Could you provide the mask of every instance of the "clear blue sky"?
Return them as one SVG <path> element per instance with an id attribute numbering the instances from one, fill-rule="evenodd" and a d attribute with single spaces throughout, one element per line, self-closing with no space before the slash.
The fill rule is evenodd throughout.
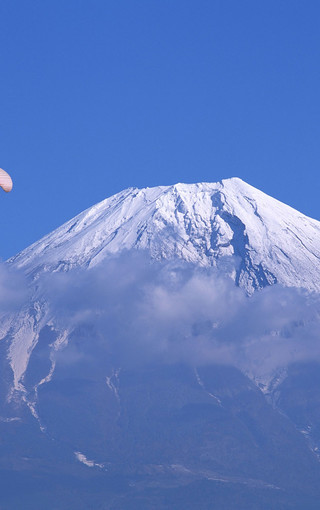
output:
<path id="1" fill-rule="evenodd" d="M 2 0 L 0 4 L 0 166 L 12 173 L 15 187 L 12 194 L 0 194 L 0 211 L 2 222 L 0 257 L 4 259 L 28 245 L 87 207 L 128 186 L 144 187 L 179 182 L 216 181 L 227 177 L 237 176 L 309 215 L 320 220 L 320 2 L 287 0 L 85 0 Z"/>

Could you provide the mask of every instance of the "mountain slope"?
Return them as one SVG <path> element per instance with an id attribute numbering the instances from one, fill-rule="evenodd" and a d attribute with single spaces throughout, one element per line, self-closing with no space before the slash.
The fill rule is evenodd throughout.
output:
<path id="1" fill-rule="evenodd" d="M 166 187 L 147 188 L 139 190 L 130 188 L 107 199 L 83 212 L 11 259 L 10 263 L 34 275 L 42 271 L 66 271 L 76 266 L 93 267 L 112 254 L 131 249 L 146 250 L 157 260 L 177 258 L 205 266 L 213 266 L 231 256 L 238 258 L 235 270 L 228 270 L 239 285 L 245 288 L 250 295 L 255 289 L 277 282 L 285 286 L 294 286 L 320 291 L 320 223 L 279 202 L 237 178 L 232 178 L 216 183 L 182 184 Z"/>
<path id="2" fill-rule="evenodd" d="M 9 271 L 21 270 L 27 274 L 27 298 L 19 308 L 3 314 L 0 324 L 0 441 L 1 449 L 0 470 L 5 487 L 0 496 L 0 506 L 9 510 L 27 506 L 35 510 L 94 508 L 107 510 L 208 508 L 239 510 L 243 508 L 295 510 L 319 508 L 320 450 L 319 390 L 318 305 L 316 294 L 281 287 L 296 287 L 319 292 L 320 224 L 235 178 L 216 183 L 184 184 L 140 190 L 130 188 L 90 208 L 8 261 Z M 309 357 L 302 356 L 308 345 Z"/>
<path id="3" fill-rule="evenodd" d="M 97 268 L 112 255 L 128 250 L 144 251 L 154 259 L 162 261 L 180 259 L 203 267 L 218 266 L 219 273 L 227 273 L 249 294 L 259 289 L 275 283 L 288 287 L 302 287 L 311 291 L 320 290 L 320 222 L 309 218 L 238 179 L 232 178 L 216 183 L 180 184 L 172 186 L 141 189 L 128 189 L 88 209 L 9 260 L 10 267 L 22 269 L 34 282 L 46 273 L 67 272 L 74 268 Z M 9 356 L 13 373 L 13 386 L 15 390 L 23 389 L 22 379 L 27 368 L 31 353 L 39 340 L 41 329 L 48 324 L 55 325 L 55 317 L 48 312 L 48 304 L 35 283 L 29 304 L 18 314 L 2 320 L 1 327 L 3 337 L 10 335 Z M 66 331 L 59 331 L 54 345 L 57 349 L 66 342 Z"/>

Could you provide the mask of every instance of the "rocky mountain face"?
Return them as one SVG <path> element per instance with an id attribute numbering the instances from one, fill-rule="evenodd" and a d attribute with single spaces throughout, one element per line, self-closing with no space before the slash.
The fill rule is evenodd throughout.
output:
<path id="1" fill-rule="evenodd" d="M 36 509 L 194 509 L 309 509 L 318 508 L 320 472 L 318 449 L 320 445 L 320 375 L 317 342 L 320 253 L 320 224 L 236 178 L 220 182 L 126 190 L 88 209 L 7 262 L 6 272 L 26 275 L 26 297 L 18 307 L 3 312 L 1 320 L 0 439 L 1 445 L 0 472 L 4 484 L 0 506 L 9 510 L 23 507 Z"/>

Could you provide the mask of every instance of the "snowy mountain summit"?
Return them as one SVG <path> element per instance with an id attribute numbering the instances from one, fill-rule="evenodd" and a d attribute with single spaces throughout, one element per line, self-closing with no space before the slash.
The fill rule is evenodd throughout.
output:
<path id="1" fill-rule="evenodd" d="M 204 266 L 214 266 L 220 261 L 227 261 L 226 257 L 235 256 L 237 263 L 232 275 L 236 282 L 250 293 L 257 289 L 275 283 L 320 291 L 320 222 L 312 219 L 258 190 L 236 177 L 215 183 L 181 184 L 140 189 L 129 188 L 97 204 L 83 212 L 14 257 L 9 262 L 35 276 L 42 271 L 66 271 L 75 267 L 93 267 L 110 255 L 129 249 L 146 250 L 154 259 L 163 260 L 176 258 Z"/>

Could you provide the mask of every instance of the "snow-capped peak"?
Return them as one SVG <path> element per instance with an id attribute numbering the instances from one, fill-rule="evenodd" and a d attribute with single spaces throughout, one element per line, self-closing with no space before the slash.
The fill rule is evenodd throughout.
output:
<path id="1" fill-rule="evenodd" d="M 250 293 L 255 289 L 278 282 L 286 286 L 298 286 L 313 290 L 320 290 L 319 272 L 320 266 L 320 223 L 256 189 L 238 178 L 232 178 L 215 183 L 179 184 L 140 189 L 129 188 L 89 208 L 11 259 L 11 263 L 33 274 L 46 270 L 54 271 L 61 270 L 65 271 L 78 266 L 90 267 L 98 264 L 109 255 L 131 249 L 147 250 L 154 259 L 178 258 L 204 266 L 214 266 L 219 259 L 228 256 L 237 256 L 239 264 L 233 278 Z"/>

